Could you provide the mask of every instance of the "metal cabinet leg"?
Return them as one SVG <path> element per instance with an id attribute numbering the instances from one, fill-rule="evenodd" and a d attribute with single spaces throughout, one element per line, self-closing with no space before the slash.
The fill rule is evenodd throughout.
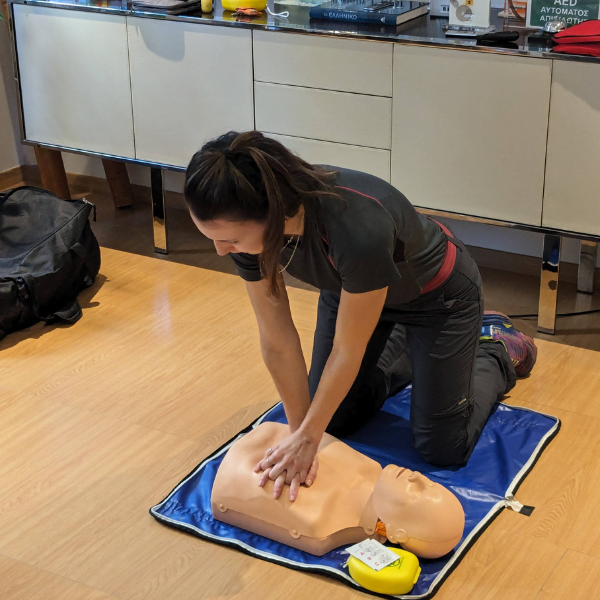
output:
<path id="1" fill-rule="evenodd" d="M 597 242 L 582 240 L 581 242 L 579 268 L 578 268 L 577 291 L 587 293 L 593 293 L 594 287 L 594 280 L 597 246 Z"/>
<path id="2" fill-rule="evenodd" d="M 161 168 L 151 168 L 151 187 L 152 207 L 153 221 L 154 243 L 156 253 L 164 254 L 168 254 L 167 224 L 163 173 Z"/>
<path id="3" fill-rule="evenodd" d="M 558 284 L 559 280 L 560 256 L 562 238 L 559 236 L 547 234 L 544 237 L 540 292 L 537 331 L 545 333 L 554 334 L 555 330 Z"/>

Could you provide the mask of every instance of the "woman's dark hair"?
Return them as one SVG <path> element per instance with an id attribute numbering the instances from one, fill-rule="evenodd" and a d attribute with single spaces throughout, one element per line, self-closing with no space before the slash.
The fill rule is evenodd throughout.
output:
<path id="1" fill-rule="evenodd" d="M 332 187 L 337 173 L 311 165 L 292 153 L 276 140 L 266 137 L 260 131 L 237 132 L 231 131 L 205 144 L 192 158 L 187 169 L 184 194 L 190 210 L 196 219 L 203 221 L 222 219 L 233 221 L 257 221 L 265 224 L 262 252 L 259 259 L 261 272 L 270 285 L 271 295 L 278 297 L 278 275 L 281 251 L 283 246 L 285 219 L 296 215 L 301 205 L 309 203 L 315 196 L 324 195 L 339 196 Z"/>

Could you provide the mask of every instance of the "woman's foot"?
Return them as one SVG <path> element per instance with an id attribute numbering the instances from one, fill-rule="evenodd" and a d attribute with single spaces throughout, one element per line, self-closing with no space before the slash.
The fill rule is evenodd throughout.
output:
<path id="1" fill-rule="evenodd" d="M 530 373 L 536 361 L 537 353 L 537 348 L 532 338 L 518 331 L 513 325 L 509 317 L 505 314 L 493 311 L 484 311 L 483 322 L 480 338 L 480 341 L 487 342 L 498 342 L 503 344 L 509 355 L 512 360 L 517 376 L 525 376 Z"/>

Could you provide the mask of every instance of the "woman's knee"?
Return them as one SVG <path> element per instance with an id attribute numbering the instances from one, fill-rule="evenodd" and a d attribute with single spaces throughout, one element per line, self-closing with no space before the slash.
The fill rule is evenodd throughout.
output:
<path id="1" fill-rule="evenodd" d="M 434 427 L 426 432 L 416 432 L 414 436 L 414 444 L 424 460 L 433 465 L 439 467 L 464 466 L 467 462 L 473 449 L 469 447 L 467 432 L 464 429 L 452 430 L 437 428 Z"/>
<path id="2" fill-rule="evenodd" d="M 367 373 L 359 373 L 351 388 L 331 419 L 326 432 L 337 437 L 344 437 L 358 430 L 380 410 L 387 398 L 385 376 L 381 369 L 373 368 Z"/>

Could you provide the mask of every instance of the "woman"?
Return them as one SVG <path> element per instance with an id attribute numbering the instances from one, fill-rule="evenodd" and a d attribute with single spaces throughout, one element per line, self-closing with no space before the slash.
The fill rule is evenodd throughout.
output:
<path id="1" fill-rule="evenodd" d="M 268 448 L 256 471 L 262 471 L 260 486 L 269 478 L 275 481 L 274 494 L 279 497 L 285 484 L 290 485 L 290 500 L 296 499 L 301 483 L 310 486 L 317 475 L 316 451 L 324 431 L 341 437 L 357 429 L 380 408 L 390 393 L 391 377 L 405 350 L 409 350 L 412 366 L 411 423 L 415 447 L 427 461 L 438 466 L 465 465 L 495 403 L 514 386 L 516 374 L 527 375 L 536 360 L 534 341 L 513 329 L 508 317 L 497 313 L 483 315 L 482 285 L 478 269 L 463 244 L 441 225 L 417 213 L 407 199 L 387 182 L 362 172 L 309 165 L 277 142 L 254 131 L 242 133 L 230 132 L 210 142 L 194 155 L 187 169 L 185 193 L 191 216 L 199 230 L 214 242 L 218 255 L 230 254 L 245 284 L 259 324 L 262 354 L 281 397 L 291 434 L 273 448 Z M 284 271 L 320 289 L 313 355 L 309 376 L 291 314 L 282 275 Z"/>

